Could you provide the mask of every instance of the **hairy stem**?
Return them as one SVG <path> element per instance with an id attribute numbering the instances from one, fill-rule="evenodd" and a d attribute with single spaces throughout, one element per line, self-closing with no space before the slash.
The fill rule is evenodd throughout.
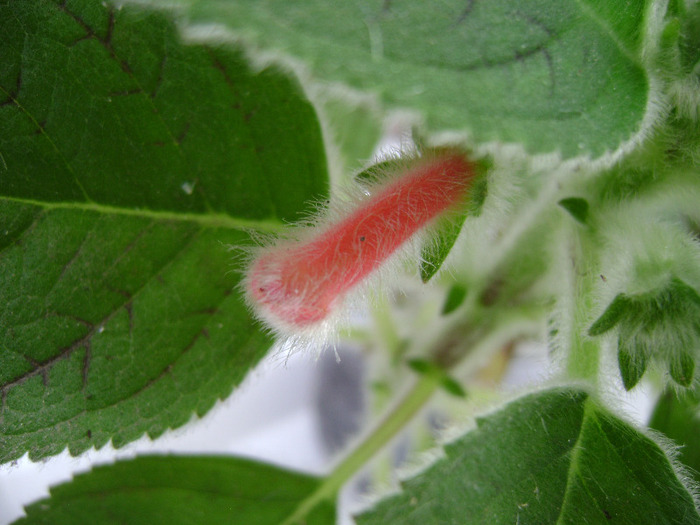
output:
<path id="1" fill-rule="evenodd" d="M 598 340 L 592 339 L 586 334 L 592 308 L 594 281 L 599 278 L 606 279 L 597 273 L 599 267 L 597 246 L 592 238 L 586 233 L 575 233 L 570 236 L 572 247 L 572 258 L 573 262 L 572 274 L 573 314 L 573 323 L 567 367 L 567 371 L 570 377 L 596 384 L 600 363 L 600 344 Z"/>
<path id="2" fill-rule="evenodd" d="M 300 503 L 295 512 L 281 525 L 290 525 L 301 523 L 307 514 L 322 501 L 335 498 L 338 492 L 347 481 L 357 472 L 379 451 L 394 438 L 423 407 L 435 391 L 439 385 L 439 380 L 429 373 L 420 377 L 418 381 L 405 396 L 364 440 L 344 459 L 312 494 Z"/>

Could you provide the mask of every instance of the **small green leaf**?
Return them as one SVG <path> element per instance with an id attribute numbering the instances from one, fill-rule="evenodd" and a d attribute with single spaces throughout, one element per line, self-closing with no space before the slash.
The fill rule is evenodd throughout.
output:
<path id="1" fill-rule="evenodd" d="M 589 208 L 588 202 L 582 198 L 572 197 L 560 200 L 558 204 L 564 208 L 575 220 L 582 224 L 586 224 Z"/>
<path id="2" fill-rule="evenodd" d="M 407 161 L 399 157 L 394 158 L 390 158 L 371 165 L 356 175 L 355 180 L 361 183 L 375 184 L 383 182 L 389 175 L 394 174 L 407 165 Z"/>
<path id="3" fill-rule="evenodd" d="M 491 158 L 487 157 L 482 157 L 474 162 L 475 170 L 475 175 L 472 182 L 472 186 L 468 197 L 467 210 L 468 215 L 472 217 L 477 217 L 481 215 L 483 206 L 488 194 L 488 172 L 493 166 L 493 162 Z"/>
<path id="4" fill-rule="evenodd" d="M 631 306 L 630 298 L 621 293 L 616 296 L 603 313 L 593 324 L 590 328 L 588 332 L 590 336 L 597 336 L 606 332 L 615 327 L 620 320 L 627 314 Z"/>
<path id="5" fill-rule="evenodd" d="M 461 231 L 463 225 L 466 218 L 466 214 L 460 214 L 453 217 L 440 219 L 436 225 L 432 228 L 432 237 L 423 248 L 421 254 L 420 273 L 421 279 L 425 284 L 436 274 L 449 254 Z"/>
<path id="6" fill-rule="evenodd" d="M 700 308 L 700 294 L 692 287 L 679 278 L 672 278 L 670 287 L 672 292 L 677 296 L 678 300 L 692 304 Z"/>
<path id="7" fill-rule="evenodd" d="M 277 525 L 292 514 L 298 504 L 316 489 L 319 482 L 315 478 L 247 460 L 228 457 L 146 456 L 132 460 L 121 461 L 112 465 L 96 467 L 91 472 L 78 475 L 70 482 L 51 488 L 51 497 L 26 507 L 26 517 L 16 521 L 14 525 L 69 525 L 92 523 L 103 525 L 153 525 L 204 524 Z M 307 518 L 306 525 L 332 525 L 335 521 L 335 509 L 331 502 L 322 502 Z"/>
<path id="8" fill-rule="evenodd" d="M 480 215 L 487 194 L 488 184 L 487 174 L 492 166 L 492 159 L 488 157 L 472 160 L 474 172 L 470 190 L 466 200 L 461 209 L 453 212 L 439 221 L 433 227 L 431 232 L 432 237 L 423 248 L 421 254 L 420 274 L 422 280 L 425 284 L 437 273 L 452 249 L 460 233 L 465 220 L 467 216 L 475 217 Z"/>
<path id="9" fill-rule="evenodd" d="M 441 387 L 447 392 L 457 397 L 465 398 L 467 395 L 460 383 L 453 378 L 449 376 L 445 370 L 434 363 L 430 361 L 419 359 L 415 359 L 408 361 L 408 366 L 414 371 L 421 375 L 429 375 L 435 377 L 439 382 Z"/>
<path id="10" fill-rule="evenodd" d="M 624 384 L 628 390 L 635 386 L 643 374 L 647 366 L 647 361 L 653 360 L 669 371 L 672 379 L 680 386 L 690 386 L 694 375 L 697 348 L 700 347 L 700 297 L 694 288 L 675 276 L 665 284 L 651 290 L 631 295 L 619 294 L 611 303 L 603 314 L 589 329 L 589 335 L 599 335 L 617 326 L 619 327 L 618 347 L 618 360 Z"/>
<path id="11" fill-rule="evenodd" d="M 688 387 L 692 384 L 695 368 L 695 360 L 690 350 L 686 350 L 679 352 L 675 359 L 672 358 L 669 363 L 669 372 L 674 381 L 679 385 L 684 387 Z"/>
<path id="12" fill-rule="evenodd" d="M 581 391 L 569 389 L 553 389 L 520 398 L 491 415 L 477 420 L 478 427 L 445 447 L 446 456 L 415 477 L 402 483 L 402 491 L 381 501 L 372 509 L 356 518 L 358 525 L 400 523 L 404 525 L 435 523 L 513 524 L 522 523 L 545 524 L 617 523 L 626 525 L 699 524 L 700 518 L 689 491 L 678 478 L 669 459 L 656 443 L 607 411 Z"/>
<path id="13" fill-rule="evenodd" d="M 618 343 L 618 363 L 624 386 L 628 391 L 635 387 L 646 371 L 648 359 L 645 351 L 640 351 L 629 348 L 627 339 L 619 338 Z"/>
<path id="14" fill-rule="evenodd" d="M 466 297 L 467 291 L 465 287 L 459 284 L 453 284 L 450 288 L 446 299 L 442 309 L 442 315 L 448 315 L 459 307 L 462 303 Z"/>

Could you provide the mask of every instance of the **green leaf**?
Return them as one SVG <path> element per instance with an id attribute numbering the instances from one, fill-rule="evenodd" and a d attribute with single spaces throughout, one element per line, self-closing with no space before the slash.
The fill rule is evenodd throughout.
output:
<path id="1" fill-rule="evenodd" d="M 233 261 L 228 246 L 251 244 L 246 229 L 270 230 L 295 217 L 309 198 L 328 191 L 324 151 L 316 114 L 293 79 L 271 66 L 254 72 L 240 51 L 212 42 L 184 42 L 169 14 L 85 0 L 0 2 L 0 235 L 0 463 L 28 453 L 32 460 L 54 454 L 68 446 L 73 455 L 111 440 L 118 447 L 146 433 L 153 438 L 206 412 L 218 399 L 226 397 L 267 350 L 272 342 L 252 321 L 237 287 L 241 264 Z"/>
<path id="2" fill-rule="evenodd" d="M 466 297 L 467 293 L 467 289 L 463 286 L 459 284 L 454 284 L 449 290 L 444 304 L 442 310 L 442 315 L 447 315 L 456 310 L 462 303 Z"/>
<path id="3" fill-rule="evenodd" d="M 649 426 L 654 429 L 659 431 L 679 445 L 678 458 L 683 464 L 689 467 L 688 471 L 694 478 L 696 482 L 700 481 L 700 442 L 697 438 L 700 432 L 700 419 L 698 415 L 700 407 L 700 398 L 697 392 L 689 391 L 678 392 L 674 389 L 669 389 L 661 395 L 654 409 Z"/>
<path id="4" fill-rule="evenodd" d="M 456 380 L 448 375 L 448 373 L 441 367 L 433 362 L 421 359 L 413 359 L 408 362 L 408 366 L 415 372 L 421 375 L 429 375 L 435 377 L 439 382 L 441 387 L 450 394 L 456 397 L 465 398 L 467 394 L 461 384 Z"/>
<path id="5" fill-rule="evenodd" d="M 680 351 L 675 359 L 671 359 L 669 363 L 669 372 L 674 381 L 679 385 L 685 387 L 690 387 L 693 381 L 695 366 L 695 360 L 690 350 L 685 351 Z"/>
<path id="6" fill-rule="evenodd" d="M 582 224 L 586 224 L 589 208 L 588 202 L 582 198 L 571 197 L 560 200 L 558 204 L 564 208 L 575 220 Z"/>
<path id="7" fill-rule="evenodd" d="M 700 315 L 700 297 L 695 289 L 679 278 L 673 277 L 666 283 L 651 290 L 631 295 L 618 294 L 601 316 L 589 329 L 589 335 L 594 336 L 601 334 L 619 325 L 618 348 L 618 360 L 624 384 L 628 390 L 634 386 L 644 373 L 649 359 L 653 359 L 669 370 L 670 375 L 678 385 L 689 387 L 692 382 L 700 339 L 700 325 L 697 320 Z"/>
<path id="8" fill-rule="evenodd" d="M 343 165 L 351 170 L 355 170 L 370 158 L 380 140 L 382 132 L 382 112 L 376 105 L 364 100 L 357 101 L 347 97 L 345 93 L 333 92 L 329 90 L 322 95 L 323 114 L 329 121 L 329 131 L 333 137 L 333 143 L 337 145 Z"/>
<path id="9" fill-rule="evenodd" d="M 695 76 L 697 77 L 697 69 L 694 68 L 700 61 L 700 5 L 696 2 L 688 4 L 687 8 L 681 4 L 683 12 L 682 22 L 682 29 L 680 45 L 681 59 L 685 70 L 689 72 L 696 70 Z"/>
<path id="10" fill-rule="evenodd" d="M 70 2 L 21 0 L 2 4 L 0 91 L 0 148 L 7 168 L 0 179 L 0 195 L 24 201 L 96 208 L 112 207 L 185 214 L 194 214 L 196 220 L 232 227 L 247 225 L 243 219 L 277 222 L 295 218 L 309 196 L 325 194 L 327 185 L 324 152 L 316 115 L 295 82 L 272 66 L 254 73 L 241 52 L 215 42 L 184 45 L 175 26 L 164 14 L 131 8 L 117 10 L 89 0 L 75 0 Z"/>
<path id="11" fill-rule="evenodd" d="M 488 180 L 487 175 L 493 164 L 492 158 L 484 157 L 472 161 L 474 172 L 468 196 L 462 207 L 439 220 L 431 229 L 431 239 L 422 247 L 421 254 L 420 274 L 423 282 L 427 283 L 439 270 L 455 244 L 463 226 L 467 216 L 476 217 L 480 215 L 488 190 Z"/>
<path id="12" fill-rule="evenodd" d="M 379 184 L 385 181 L 390 175 L 394 175 L 402 170 L 407 168 L 410 164 L 407 160 L 400 157 L 386 159 L 373 164 L 363 170 L 355 176 L 355 180 L 360 183 L 370 184 Z"/>
<path id="13" fill-rule="evenodd" d="M 596 336 L 601 335 L 606 332 L 615 327 L 622 318 L 628 314 L 628 311 L 632 306 L 630 299 L 621 293 L 616 296 L 603 313 L 593 324 L 590 328 L 588 332 L 590 336 Z"/>
<path id="14" fill-rule="evenodd" d="M 405 524 L 446 523 L 486 523 L 490 524 L 537 523 L 577 524 L 584 523 L 615 523 L 635 525 L 685 524 L 700 523 L 691 495 L 678 478 L 668 458 L 655 442 L 608 412 L 582 391 L 568 389 L 554 389 L 522 397 L 492 415 L 477 420 L 477 428 L 445 447 L 446 456 L 412 479 L 403 482 L 401 493 L 381 501 L 372 509 L 356 518 L 358 525 L 397 523 Z"/>
<path id="15" fill-rule="evenodd" d="M 428 241 L 421 251 L 420 276 L 422 281 L 426 283 L 436 274 L 449 254 L 458 237 L 466 218 L 466 214 L 460 214 L 453 217 L 448 217 L 440 220 L 433 228 L 431 233 L 433 238 Z"/>
<path id="16" fill-rule="evenodd" d="M 649 97 L 649 82 L 640 60 L 645 10 L 644 2 L 612 1 L 512 1 L 468 2 L 453 0 L 437 4 L 415 1 L 332 3 L 321 0 L 294 2 L 286 0 L 259 1 L 191 0 L 191 13 L 196 19 L 225 23 L 243 37 L 264 48 L 274 48 L 304 60 L 317 78 L 376 94 L 387 109 L 406 108 L 425 113 L 429 130 L 468 130 L 477 141 L 495 140 L 521 143 L 531 152 L 561 151 L 566 157 L 584 154 L 599 155 L 620 145 L 640 129 Z"/>
<path id="17" fill-rule="evenodd" d="M 131 460 L 118 462 L 113 465 L 96 467 L 92 472 L 79 475 L 70 482 L 51 488 L 51 498 L 34 503 L 26 508 L 26 517 L 16 521 L 15 525 L 97 523 L 101 525 L 126 524 L 178 525 L 182 524 L 277 525 L 292 513 L 298 503 L 314 491 L 319 483 L 315 478 L 246 460 L 227 457 L 146 456 Z M 335 521 L 335 509 L 331 502 L 323 502 L 307 518 L 306 525 L 332 525 Z"/>
<path id="18" fill-rule="evenodd" d="M 644 374 L 648 364 L 648 357 L 645 351 L 641 351 L 629 347 L 629 341 L 619 337 L 618 344 L 618 363 L 624 387 L 628 391 L 635 387 Z"/>

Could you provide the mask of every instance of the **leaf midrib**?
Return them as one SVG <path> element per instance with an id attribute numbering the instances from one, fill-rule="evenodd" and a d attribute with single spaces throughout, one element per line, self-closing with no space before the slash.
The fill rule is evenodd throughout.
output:
<path id="1" fill-rule="evenodd" d="M 48 211 L 62 209 L 95 212 L 106 215 L 122 215 L 160 221 L 186 222 L 196 224 L 206 228 L 221 228 L 245 231 L 254 230 L 273 233 L 281 231 L 284 227 L 284 223 L 278 219 L 250 219 L 242 217 L 237 217 L 224 213 L 210 213 L 204 214 L 188 212 L 180 212 L 168 210 L 154 210 L 142 208 L 129 208 L 94 202 L 52 202 L 8 196 L 1 196 L 0 200 L 35 206 Z"/>

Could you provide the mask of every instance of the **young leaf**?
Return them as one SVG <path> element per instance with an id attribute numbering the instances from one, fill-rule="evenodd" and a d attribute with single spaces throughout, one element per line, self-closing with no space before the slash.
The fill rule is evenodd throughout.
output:
<path id="1" fill-rule="evenodd" d="M 430 361 L 419 359 L 413 359 L 408 362 L 409 367 L 415 372 L 421 375 L 430 375 L 438 379 L 441 386 L 445 391 L 454 396 L 464 398 L 467 394 L 460 383 L 449 375 L 446 371 L 436 364 Z"/>
<path id="2" fill-rule="evenodd" d="M 571 197 L 560 200 L 558 204 L 564 208 L 575 220 L 582 224 L 586 224 L 589 208 L 588 202 L 582 198 Z"/>
<path id="3" fill-rule="evenodd" d="M 691 352 L 692 351 L 680 351 L 676 357 L 669 362 L 669 372 L 674 381 L 679 385 L 684 387 L 688 387 L 692 384 L 695 368 L 695 360 Z"/>
<path id="4" fill-rule="evenodd" d="M 509 404 L 494 414 L 477 420 L 477 428 L 445 447 L 446 456 L 415 477 L 403 482 L 401 493 L 381 501 L 372 509 L 357 517 L 358 525 L 384 524 L 467 523 L 509 524 L 516 523 L 616 523 L 633 525 L 698 524 L 700 519 L 691 495 L 678 478 L 668 458 L 655 442 L 609 413 L 582 391 L 567 389 L 553 389 L 524 397 Z"/>
<path id="5" fill-rule="evenodd" d="M 449 1 L 436 4 L 422 2 L 330 3 L 320 0 L 299 3 L 286 0 L 257 1 L 191 0 L 191 15 L 198 19 L 226 24 L 262 47 L 277 49 L 306 61 L 317 77 L 375 93 L 388 108 L 407 108 L 425 113 L 429 130 L 468 129 L 476 141 L 495 140 L 520 143 L 533 152 L 561 151 L 566 157 L 584 154 L 599 155 L 620 145 L 640 129 L 650 95 L 649 79 L 640 64 L 642 28 L 651 23 L 644 18 L 664 15 L 645 8 L 643 2 L 560 1 L 556 2 L 497 0 L 486 2 Z"/>
<path id="6" fill-rule="evenodd" d="M 467 291 L 465 287 L 459 284 L 454 284 L 450 289 L 442 309 L 442 315 L 447 315 L 457 309 L 462 303 L 466 297 Z"/>
<path id="7" fill-rule="evenodd" d="M 457 239 L 466 218 L 465 213 L 458 216 L 445 218 L 439 221 L 432 229 L 432 234 L 434 238 L 429 240 L 423 248 L 421 252 L 420 274 L 422 282 L 426 283 L 436 274 L 449 254 Z"/>
<path id="8" fill-rule="evenodd" d="M 439 221 L 432 229 L 431 233 L 432 237 L 422 249 L 421 254 L 420 274 L 422 280 L 425 284 L 437 273 L 452 249 L 458 237 L 467 216 L 478 217 L 481 213 L 482 207 L 487 195 L 488 187 L 487 173 L 492 166 L 492 160 L 487 157 L 473 161 L 474 175 L 467 200 L 461 210 L 455 212 Z"/>
<path id="9" fill-rule="evenodd" d="M 395 174 L 406 166 L 406 160 L 399 157 L 391 158 L 375 163 L 363 170 L 355 176 L 355 180 L 360 183 L 373 184 L 381 183 L 386 181 L 388 176 L 392 174 Z"/>
<path id="10" fill-rule="evenodd" d="M 245 228 L 269 229 L 296 215 L 306 200 L 327 190 L 324 150 L 315 113 L 293 79 L 271 67 L 254 73 L 241 53 L 216 43 L 184 43 L 169 15 L 126 6 L 118 9 L 100 1 L 0 1 L 0 262 L 0 463 L 28 453 L 34 459 L 54 454 L 68 446 L 73 455 L 111 440 L 118 447 L 146 433 L 153 437 L 188 421 L 193 413 L 204 414 L 219 398 L 226 397 L 272 344 L 253 322 L 235 287 L 239 279 L 226 246 L 246 244 Z"/>
<path id="11" fill-rule="evenodd" d="M 700 297 L 695 290 L 681 279 L 674 277 L 665 284 L 649 291 L 632 295 L 618 294 L 601 316 L 589 329 L 589 335 L 599 335 L 619 325 L 618 350 L 618 360 L 624 384 L 628 390 L 634 386 L 644 373 L 649 359 L 653 359 L 669 370 L 670 375 L 678 385 L 687 387 L 691 385 L 694 374 L 696 354 L 700 339 L 700 327 L 697 320 L 700 313 Z"/>
<path id="12" fill-rule="evenodd" d="M 630 299 L 621 293 L 616 296 L 603 313 L 593 324 L 590 328 L 588 332 L 590 336 L 596 336 L 601 335 L 606 332 L 615 327 L 620 320 L 625 316 L 632 307 Z"/>
<path id="13" fill-rule="evenodd" d="M 648 357 L 644 351 L 637 351 L 629 347 L 629 341 L 623 338 L 619 338 L 618 343 L 618 364 L 625 389 L 628 391 L 635 387 L 644 374 L 646 370 L 648 362 Z"/>
<path id="14" fill-rule="evenodd" d="M 88 473 L 78 475 L 70 482 L 51 488 L 51 497 L 26 507 L 26 517 L 16 521 L 15 525 L 98 523 L 102 525 L 153 524 L 174 525 L 183 524 L 236 524 L 277 525 L 291 515 L 297 505 L 317 488 L 318 482 L 315 478 L 247 460 L 228 457 L 146 456 L 97 468 Z M 333 503 L 325 502 L 307 516 L 306 525 L 331 525 L 336 522 Z"/>

